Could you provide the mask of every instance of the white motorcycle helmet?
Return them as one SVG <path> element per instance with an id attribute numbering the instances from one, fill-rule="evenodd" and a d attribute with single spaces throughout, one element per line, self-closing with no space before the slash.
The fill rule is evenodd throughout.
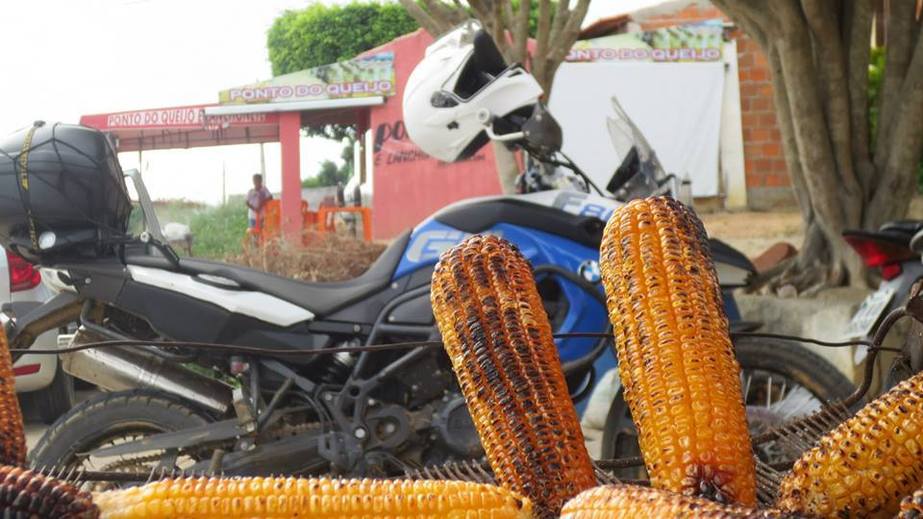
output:
<path id="1" fill-rule="evenodd" d="M 429 46 L 422 61 L 415 67 L 406 84 L 403 99 L 404 124 L 410 139 L 426 153 L 445 162 L 452 162 L 470 157 L 489 140 L 487 131 L 497 120 L 518 111 L 524 111 L 527 118 L 543 92 L 535 78 L 519 65 L 507 66 L 490 36 L 475 22 L 469 22 L 438 39 Z"/>

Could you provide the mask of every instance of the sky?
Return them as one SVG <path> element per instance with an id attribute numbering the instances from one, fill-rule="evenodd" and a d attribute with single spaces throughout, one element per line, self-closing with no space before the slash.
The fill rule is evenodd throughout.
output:
<path id="1" fill-rule="evenodd" d="M 39 120 L 76 123 L 83 114 L 216 102 L 218 91 L 271 77 L 265 36 L 274 19 L 285 10 L 305 7 L 307 0 L 7 0 L 0 18 L 0 49 L 4 49 L 0 79 L 0 135 L 7 134 Z M 249 189 L 250 176 L 260 168 L 259 145 L 145 152 L 139 165 L 137 152 L 119 155 L 124 168 L 140 168 L 153 199 L 183 198 L 213 204 L 221 201 L 222 193 L 237 194 Z M 341 144 L 321 139 L 306 139 L 302 144 L 302 176 L 312 176 L 324 160 L 340 161 Z M 585 23 L 660 2 L 658 0 L 593 0 Z M 267 187 L 277 191 L 280 185 L 278 144 L 265 144 Z M 323 3 L 342 3 L 346 0 L 328 0 Z"/>

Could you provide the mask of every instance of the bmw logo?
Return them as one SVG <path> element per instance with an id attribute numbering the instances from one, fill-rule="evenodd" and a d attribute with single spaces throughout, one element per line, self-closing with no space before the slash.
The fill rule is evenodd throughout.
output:
<path id="1" fill-rule="evenodd" d="M 600 282 L 601 276 L 598 262 L 594 260 L 586 260 L 579 265 L 577 273 L 588 282 L 595 284 Z"/>

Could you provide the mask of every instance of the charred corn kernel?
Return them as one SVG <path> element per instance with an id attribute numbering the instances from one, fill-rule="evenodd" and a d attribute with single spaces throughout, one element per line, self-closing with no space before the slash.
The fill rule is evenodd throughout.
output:
<path id="1" fill-rule="evenodd" d="M 919 519 L 923 518 L 923 489 L 919 489 L 912 494 L 903 499 L 900 504 L 900 512 L 897 519 Z"/>
<path id="2" fill-rule="evenodd" d="M 189 478 L 167 479 L 136 487 L 99 493 L 94 496 L 104 519 L 179 518 L 187 519 L 282 518 L 299 517 L 334 518 L 373 518 L 378 517 L 484 519 L 531 518 L 531 503 L 513 492 L 491 485 L 457 481 L 343 479 L 279 477 L 253 478 Z"/>
<path id="3" fill-rule="evenodd" d="M 783 509 L 821 517 L 891 517 L 898 511 L 901 499 L 923 484 L 923 373 L 918 373 L 866 405 L 854 416 L 841 424 L 820 439 L 815 447 L 803 454 L 780 484 L 778 506 Z"/>
<path id="4" fill-rule="evenodd" d="M 576 413 L 571 401 L 549 322 L 536 287 L 530 265 L 514 246 L 495 236 L 473 236 L 443 254 L 435 270 L 431 284 L 433 309 L 445 346 L 490 464 L 499 483 L 531 499 L 539 517 L 556 517 L 565 501 L 583 490 L 596 485 L 596 479 Z"/>
<path id="5" fill-rule="evenodd" d="M 709 251 L 703 225 L 689 209 L 671 198 L 659 197 L 634 201 L 616 210 L 607 224 L 601 247 L 601 273 L 607 295 L 609 316 L 615 332 L 619 371 L 627 404 L 638 429 L 640 446 L 652 486 L 685 494 L 709 497 L 722 502 L 753 506 L 756 502 L 755 466 L 742 396 L 739 367 L 730 338 L 721 293 Z"/>
<path id="6" fill-rule="evenodd" d="M 596 487 L 580 494 L 566 503 L 562 511 L 561 519 L 649 519 L 660 518 L 683 519 L 703 518 L 720 519 L 771 519 L 794 518 L 793 516 L 772 510 L 762 510 L 736 505 L 724 505 L 700 497 L 688 496 L 665 490 L 631 485 L 619 484 Z"/>
<path id="7" fill-rule="evenodd" d="M 0 464 L 20 466 L 24 465 L 27 451 L 22 415 L 15 389 L 15 379 L 12 368 L 11 356 L 4 328 L 0 325 Z"/>
<path id="8" fill-rule="evenodd" d="M 65 482 L 18 467 L 4 465 L 0 467 L 0 512 L 8 513 L 12 517 L 20 516 L 32 519 L 94 519 L 99 517 L 99 511 L 92 501 L 90 495 Z"/>

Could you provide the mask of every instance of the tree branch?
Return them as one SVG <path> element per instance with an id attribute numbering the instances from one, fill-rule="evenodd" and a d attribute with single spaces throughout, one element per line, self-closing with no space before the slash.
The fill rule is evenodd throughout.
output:
<path id="1" fill-rule="evenodd" d="M 814 218 L 810 193 L 805 180 L 805 175 L 798 156 L 798 145 L 793 126 L 791 109 L 783 78 L 781 61 L 777 47 L 771 46 L 767 52 L 767 57 L 771 70 L 771 80 L 773 85 L 774 103 L 783 146 L 783 151 L 788 172 L 793 184 L 793 190 L 801 212 L 803 222 L 806 228 Z"/>
<path id="2" fill-rule="evenodd" d="M 535 57 L 532 61 L 532 70 L 533 74 L 544 88 L 548 87 L 544 81 L 547 62 L 545 58 L 549 45 L 551 26 L 551 4 L 550 0 L 539 0 L 539 14 L 536 41 Z"/>
<path id="3" fill-rule="evenodd" d="M 896 95 L 898 99 L 893 122 L 893 128 L 889 133 L 892 139 L 884 145 L 886 151 L 882 157 L 876 156 L 876 163 L 881 160 L 881 177 L 874 195 L 869 205 L 869 213 L 879 218 L 879 223 L 896 218 L 903 218 L 915 188 L 916 172 L 923 154 L 923 37 L 918 37 L 906 77 L 900 90 Z"/>
<path id="4" fill-rule="evenodd" d="M 811 44 L 805 20 L 799 6 L 792 0 L 778 0 L 773 2 L 780 20 L 781 37 L 773 40 L 777 46 L 782 67 L 782 74 L 792 116 L 792 125 L 798 146 L 798 154 L 801 167 L 810 174 L 805 175 L 806 184 L 812 201 L 812 206 L 819 216 L 818 221 L 830 242 L 841 239 L 840 235 L 844 227 L 859 224 L 847 220 L 836 188 L 838 181 L 835 171 L 836 167 L 822 113 L 820 95 L 817 89 L 815 68 L 810 52 Z"/>
<path id="5" fill-rule="evenodd" d="M 425 10 L 414 0 L 400 0 L 400 3 L 414 20 L 433 37 L 437 37 L 448 30 L 446 23 L 442 20 L 438 20 Z"/>
<path id="6" fill-rule="evenodd" d="M 519 11 L 515 20 L 512 25 L 513 29 L 513 47 L 514 61 L 525 64 L 527 60 L 527 46 L 529 34 L 529 22 L 531 7 L 531 0 L 520 0 Z M 504 2 L 509 6 L 512 2 Z"/>
<path id="7" fill-rule="evenodd" d="M 735 23 L 762 48 L 767 55 L 769 44 L 768 40 L 769 34 L 777 32 L 778 23 L 772 10 L 767 10 L 764 3 L 751 0 L 713 0 L 714 4 L 726 14 L 735 21 Z"/>
<path id="8" fill-rule="evenodd" d="M 838 24 L 840 14 L 831 0 L 802 0 L 802 7 L 808 25 L 813 35 L 813 46 L 815 51 L 818 80 L 822 89 L 823 112 L 836 165 L 836 171 L 843 189 L 841 193 L 844 212 L 852 213 L 848 220 L 858 223 L 861 219 L 861 203 L 862 191 L 853 167 L 851 143 L 849 94 L 846 79 L 846 63 L 840 37 L 841 35 Z"/>
<path id="9" fill-rule="evenodd" d="M 512 2 L 506 1 L 503 4 L 503 11 L 504 23 L 507 27 L 514 28 L 516 23 L 514 14 L 513 9 Z"/>
<path id="10" fill-rule="evenodd" d="M 871 159 L 869 147 L 869 131 L 868 70 L 870 58 L 870 46 L 873 17 L 873 9 L 872 0 L 856 0 L 849 5 L 844 24 L 847 50 L 847 80 L 849 92 L 851 139 L 854 168 L 862 191 L 862 202 L 868 201 L 870 195 L 872 179 L 876 173 Z"/>
<path id="11" fill-rule="evenodd" d="M 889 0 L 889 15 L 886 21 L 886 49 L 884 74 L 879 95 L 880 105 L 878 120 L 878 127 L 874 161 L 880 170 L 888 158 L 883 154 L 889 147 L 888 142 L 890 129 L 893 128 L 892 119 L 899 101 L 898 94 L 910 61 L 914 43 L 911 39 L 914 33 L 916 0 Z"/>
<path id="12" fill-rule="evenodd" d="M 573 45 L 579 36 L 580 28 L 588 10 L 590 0 L 578 0 L 576 7 L 568 13 L 568 19 L 556 37 L 552 38 L 555 43 L 554 47 L 550 48 L 547 60 L 548 64 L 545 71 L 546 83 L 543 84 L 546 98 L 550 98 L 550 92 L 553 79 L 557 69 L 564 60 Z"/>
<path id="13" fill-rule="evenodd" d="M 428 11 L 435 17 L 445 22 L 447 31 L 455 27 L 471 17 L 466 11 L 456 5 L 451 5 L 438 0 L 420 0 L 425 4 Z"/>
<path id="14" fill-rule="evenodd" d="M 569 14 L 569 6 L 570 0 L 559 0 L 557 3 L 557 8 L 553 18 L 549 41 L 556 42 L 566 21 Z"/>
<path id="15" fill-rule="evenodd" d="M 512 47 L 507 35 L 507 30 L 508 26 L 505 22 L 503 12 L 503 5 L 507 3 L 499 0 L 493 0 L 491 7 L 491 16 L 495 22 L 494 31 L 492 35 L 494 41 L 501 45 L 501 49 L 505 49 L 504 56 L 507 61 L 512 61 Z"/>

